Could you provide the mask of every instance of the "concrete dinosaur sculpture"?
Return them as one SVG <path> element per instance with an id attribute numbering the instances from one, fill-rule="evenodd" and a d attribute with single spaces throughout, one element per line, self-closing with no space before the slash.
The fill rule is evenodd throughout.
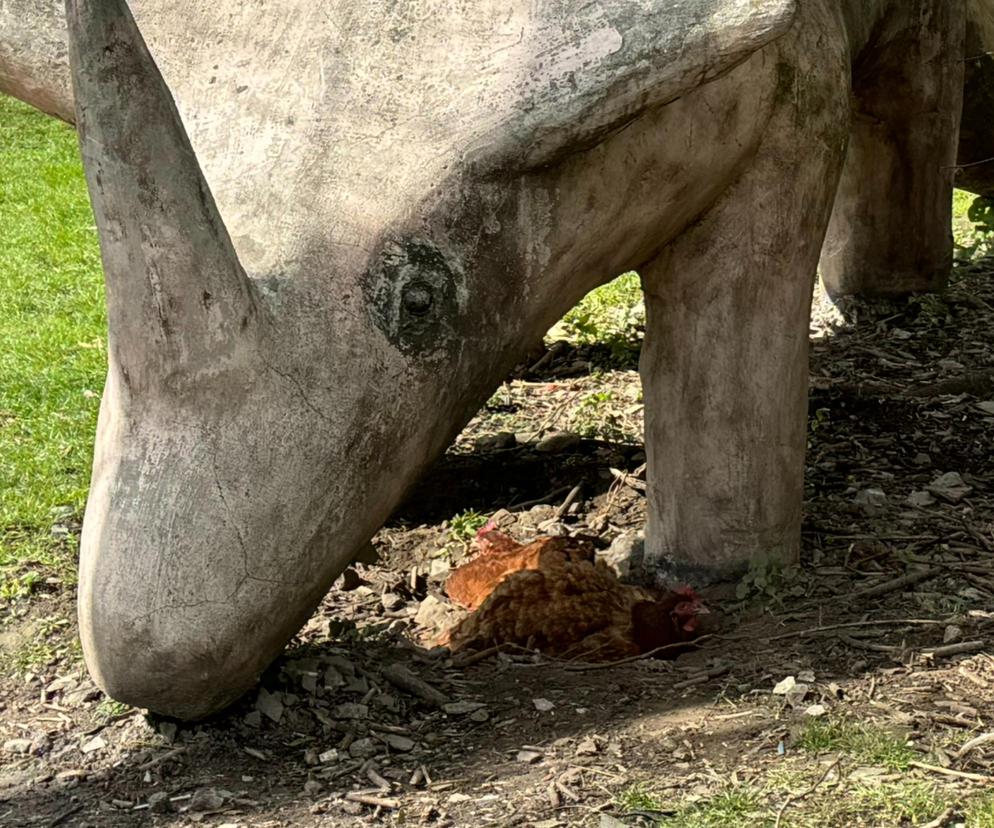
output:
<path id="1" fill-rule="evenodd" d="M 941 287 L 951 266 L 950 206 L 962 97 L 968 10 L 965 0 L 517 0 L 468 4 L 451 0 L 247 3 L 236 0 L 68 0 L 10 0 L 0 7 L 0 88 L 76 124 L 101 241 L 109 312 L 109 365 L 81 550 L 80 627 L 87 664 L 100 686 L 117 699 L 185 719 L 209 715 L 244 692 L 296 631 L 337 576 L 535 339 L 591 288 L 630 268 L 641 271 L 649 312 L 642 364 L 649 464 L 646 561 L 659 575 L 697 582 L 737 576 L 758 550 L 793 561 L 799 550 L 807 381 L 807 329 L 813 277 L 819 261 L 831 291 L 887 294 Z"/>

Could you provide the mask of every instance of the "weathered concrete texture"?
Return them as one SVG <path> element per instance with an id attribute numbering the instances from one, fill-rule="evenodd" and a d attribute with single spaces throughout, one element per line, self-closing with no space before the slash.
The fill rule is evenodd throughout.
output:
<path id="1" fill-rule="evenodd" d="M 573 8 L 550 2 L 285 2 L 276 16 L 265 3 L 138 0 L 134 21 L 124 0 L 69 0 L 79 134 L 107 272 L 111 356 L 81 553 L 80 622 L 87 664 L 113 697 L 187 719 L 213 712 L 248 687 L 301 624 L 328 586 L 533 341 L 587 291 L 626 268 L 642 270 L 650 315 L 642 371 L 646 389 L 650 516 L 643 561 L 659 576 L 710 580 L 737 575 L 759 550 L 793 561 L 798 551 L 806 396 L 806 335 L 812 278 L 832 210 L 834 280 L 864 290 L 890 290 L 892 278 L 860 222 L 870 222 L 892 255 L 904 230 L 934 285 L 949 264 L 947 205 L 952 181 L 929 152 L 951 162 L 958 124 L 965 0 L 604 0 Z M 46 45 L 10 69 L 24 39 L 7 21 L 0 35 L 0 86 L 40 102 L 27 77 L 51 52 Z M 901 224 L 886 218 L 881 185 L 915 200 Z M 896 284 L 908 286 L 911 253 L 898 259 Z M 50 26 L 35 2 L 8 0 Z M 66 93 L 47 80 L 48 102 Z M 862 175 L 872 156 L 884 172 Z"/>

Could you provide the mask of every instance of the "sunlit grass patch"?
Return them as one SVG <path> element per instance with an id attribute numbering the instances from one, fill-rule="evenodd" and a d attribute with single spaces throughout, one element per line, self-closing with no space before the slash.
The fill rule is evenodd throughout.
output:
<path id="1" fill-rule="evenodd" d="M 64 574 L 73 564 L 75 544 L 51 532 L 52 525 L 80 518 L 86 497 L 96 417 L 106 364 L 103 287 L 97 239 L 73 129 L 0 95 L 0 602 L 33 593 L 42 574 L 54 569 Z"/>

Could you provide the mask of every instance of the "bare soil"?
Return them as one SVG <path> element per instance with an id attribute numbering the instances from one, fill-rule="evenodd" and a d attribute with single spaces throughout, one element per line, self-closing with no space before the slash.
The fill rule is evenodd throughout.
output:
<path id="1" fill-rule="evenodd" d="M 13 610 L 0 631 L 6 666 L 0 687 L 0 826 L 326 826 L 373 825 L 498 826 L 735 825 L 913 825 L 908 808 L 859 807 L 859 791 L 897 776 L 931 786 L 945 810 L 927 815 L 936 826 L 964 824 L 968 803 L 990 785 L 994 741 L 960 750 L 994 718 L 994 475 L 990 453 L 994 411 L 994 287 L 991 264 L 962 266 L 948 294 L 887 303 L 849 303 L 844 318 L 822 301 L 813 313 L 810 422 L 803 560 L 798 572 L 759 566 L 741 585 L 708 593 L 719 623 L 694 651 L 674 661 L 647 660 L 608 666 L 552 661 L 521 651 L 492 653 L 468 665 L 431 646 L 430 608 L 437 608 L 446 571 L 469 552 L 458 514 L 498 515 L 505 529 L 521 539 L 563 532 L 595 536 L 603 547 L 644 523 L 640 397 L 632 355 L 561 345 L 534 370 L 526 366 L 500 390 L 374 542 L 380 561 L 350 570 L 256 689 L 222 715 L 197 725 L 166 721 L 108 702 L 90 682 L 78 657 L 71 589 L 56 587 Z M 831 745 L 820 755 L 808 736 L 815 721 L 852 722 L 894 733 L 915 758 L 899 767 Z M 706 814 L 719 795 L 740 789 L 754 792 L 749 818 Z M 582 438 L 559 452 L 538 452 L 538 440 L 564 430 Z M 518 435 L 512 448 L 481 447 L 497 431 Z M 796 686 L 787 694 L 772 692 L 788 676 Z"/>

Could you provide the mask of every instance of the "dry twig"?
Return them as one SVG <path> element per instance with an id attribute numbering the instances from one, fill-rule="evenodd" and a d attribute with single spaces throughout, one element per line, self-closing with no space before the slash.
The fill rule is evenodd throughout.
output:
<path id="1" fill-rule="evenodd" d="M 818 779 L 806 790 L 798 794 L 790 794 L 778 810 L 774 824 L 774 828 L 780 828 L 783 816 L 790 805 L 795 804 L 813 793 L 822 785 L 829 775 L 839 764 L 842 759 L 837 759 L 829 765 Z"/>

